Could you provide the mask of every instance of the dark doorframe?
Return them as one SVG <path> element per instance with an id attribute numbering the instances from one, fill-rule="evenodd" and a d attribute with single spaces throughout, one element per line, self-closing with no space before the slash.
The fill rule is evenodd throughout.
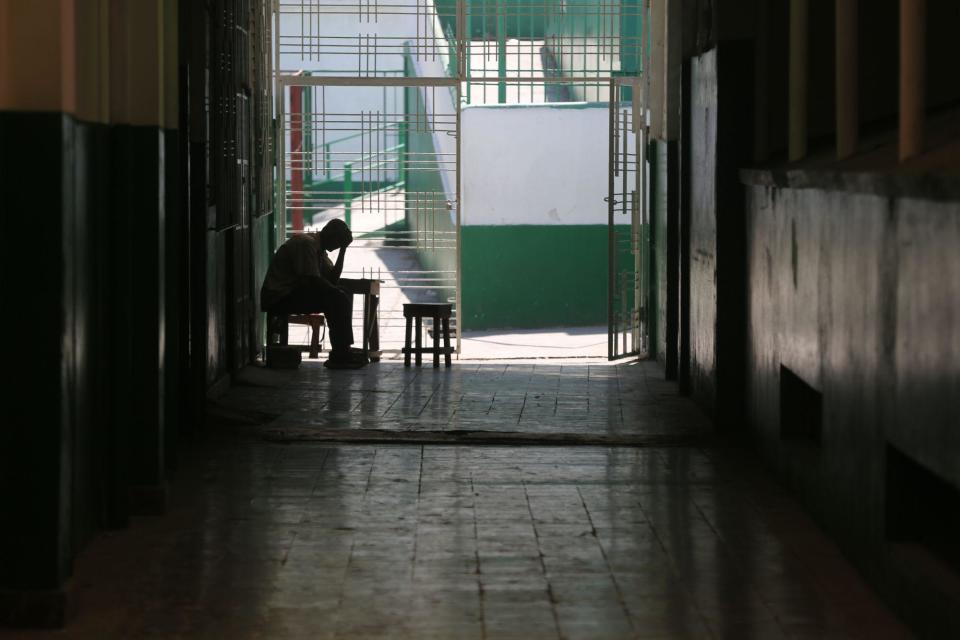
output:
<path id="1" fill-rule="evenodd" d="M 682 66 L 681 92 L 681 132 L 678 154 L 678 171 L 671 181 L 677 184 L 678 210 L 677 239 L 678 261 L 678 333 L 677 376 L 680 392 L 686 394 L 691 392 L 690 367 L 690 235 L 691 211 L 690 207 L 691 187 L 690 175 L 691 159 L 690 121 L 691 115 L 690 103 L 691 87 L 691 64 L 689 60 L 685 60 Z"/>

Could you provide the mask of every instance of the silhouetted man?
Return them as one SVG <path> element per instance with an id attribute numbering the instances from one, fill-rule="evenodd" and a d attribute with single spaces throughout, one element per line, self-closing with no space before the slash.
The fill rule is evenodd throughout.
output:
<path id="1" fill-rule="evenodd" d="M 319 232 L 294 235 L 279 248 L 272 258 L 261 289 L 261 306 L 264 311 L 278 314 L 323 313 L 330 331 L 331 352 L 325 366 L 332 368 L 355 368 L 363 366 L 367 361 L 361 353 L 349 347 L 353 344 L 352 319 L 352 296 L 338 286 L 343 267 L 346 249 L 353 241 L 352 233 L 346 223 L 339 219 L 332 219 Z M 339 249 L 336 265 L 332 263 L 326 252 Z"/>

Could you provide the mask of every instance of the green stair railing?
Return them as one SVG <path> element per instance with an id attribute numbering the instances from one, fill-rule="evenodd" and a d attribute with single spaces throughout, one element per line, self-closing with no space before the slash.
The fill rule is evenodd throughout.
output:
<path id="1" fill-rule="evenodd" d="M 397 122 L 323 142 L 318 145 L 314 142 L 312 132 L 304 138 L 304 191 L 302 195 L 303 209 L 308 212 L 343 204 L 345 221 L 349 226 L 352 220 L 353 201 L 358 197 L 404 188 L 406 177 L 406 143 L 404 122 Z M 382 136 L 386 139 L 395 131 L 397 144 L 360 155 L 345 155 L 350 151 L 338 151 L 337 148 L 361 137 Z M 312 158 L 319 155 L 323 158 L 319 171 Z M 384 175 L 385 179 L 370 179 L 374 175 Z M 344 158 L 339 169 L 340 156 Z M 340 188 L 333 187 L 340 182 Z M 308 121 L 305 114 L 305 126 Z M 319 148 L 320 154 L 314 153 Z"/>

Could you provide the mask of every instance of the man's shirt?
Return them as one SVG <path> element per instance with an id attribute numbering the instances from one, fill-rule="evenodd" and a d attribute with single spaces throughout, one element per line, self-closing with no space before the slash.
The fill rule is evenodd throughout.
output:
<path id="1" fill-rule="evenodd" d="M 305 278 L 316 277 L 329 281 L 334 267 L 327 254 L 323 249 L 318 238 L 313 234 L 295 234 L 279 248 L 271 261 L 261 289 L 261 309 L 269 309 L 291 293 Z"/>

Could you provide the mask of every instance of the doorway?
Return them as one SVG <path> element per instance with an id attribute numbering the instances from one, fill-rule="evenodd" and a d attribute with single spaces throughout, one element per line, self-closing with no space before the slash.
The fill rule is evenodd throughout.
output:
<path id="1" fill-rule="evenodd" d="M 403 302 L 444 301 L 455 306 L 451 325 L 460 357 L 617 359 L 645 354 L 648 243 L 642 131 L 638 66 L 641 8 L 628 4 L 578 8 L 576 21 L 563 5 L 416 1 L 350 11 L 335 3 L 280 2 L 275 25 L 278 130 L 277 163 L 283 176 L 277 200 L 284 226 L 277 228 L 279 242 L 293 232 L 316 230 L 329 219 L 341 217 L 357 232 L 345 272 L 384 281 L 380 313 L 381 343 L 387 357 L 398 356 L 404 339 Z"/>

